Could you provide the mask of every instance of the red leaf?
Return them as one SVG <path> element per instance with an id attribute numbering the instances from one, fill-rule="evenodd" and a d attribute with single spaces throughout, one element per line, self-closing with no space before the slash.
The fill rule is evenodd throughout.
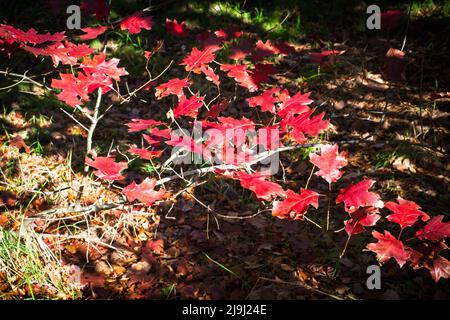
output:
<path id="1" fill-rule="evenodd" d="M 438 282 L 440 278 L 442 278 L 446 279 L 450 278 L 450 262 L 442 256 L 438 255 L 439 256 L 435 259 L 434 259 L 432 267 L 428 266 L 427 267 L 430 271 L 430 273 L 432 277 L 436 283 Z"/>
<path id="2" fill-rule="evenodd" d="M 257 61 L 269 56 L 280 53 L 279 49 L 271 44 L 270 40 L 267 40 L 265 43 L 260 40 L 258 40 L 256 44 L 256 48 L 252 54 L 252 60 Z"/>
<path id="3" fill-rule="evenodd" d="M 365 230 L 364 227 L 374 226 L 381 217 L 381 216 L 377 214 L 380 211 L 376 208 L 370 207 L 364 207 L 359 209 L 355 212 L 351 214 L 351 219 L 344 221 L 346 231 L 349 236 L 355 234 L 361 233 Z"/>
<path id="4" fill-rule="evenodd" d="M 156 201 L 162 198 L 165 193 L 164 189 L 160 188 L 159 191 L 155 191 L 154 188 L 157 181 L 153 178 L 147 178 L 140 184 L 136 184 L 136 182 L 133 182 L 122 190 L 122 193 L 127 196 L 128 200 L 131 202 L 137 199 L 138 200 L 148 206 L 152 205 Z"/>
<path id="5" fill-rule="evenodd" d="M 78 78 L 71 74 L 60 74 L 61 80 L 57 79 L 52 79 L 51 88 L 62 89 L 61 93 L 58 94 L 57 97 L 68 105 L 74 107 L 82 104 L 84 102 L 81 100 L 88 101 L 89 99 L 87 88 L 81 79 Z"/>
<path id="6" fill-rule="evenodd" d="M 104 180 L 111 182 L 125 178 L 120 174 L 120 173 L 127 168 L 128 165 L 127 162 L 123 162 L 115 163 L 114 158 L 106 157 L 96 157 L 93 159 L 86 157 L 85 160 L 86 164 L 97 169 L 94 173 L 96 176 Z"/>
<path id="7" fill-rule="evenodd" d="M 204 97 L 200 97 L 196 95 L 192 96 L 188 99 L 183 95 L 181 97 L 177 106 L 173 111 L 174 116 L 175 118 L 179 118 L 181 116 L 188 116 L 193 118 L 197 118 L 198 110 L 203 104 Z"/>
<path id="8" fill-rule="evenodd" d="M 257 63 L 254 68 L 253 70 L 252 79 L 254 83 L 259 87 L 260 83 L 264 83 L 269 82 L 270 78 L 270 75 L 272 75 L 276 73 L 276 69 L 273 63 Z"/>
<path id="9" fill-rule="evenodd" d="M 314 100 L 309 99 L 310 93 L 301 94 L 300 91 L 291 97 L 287 96 L 283 102 L 278 109 L 277 114 L 282 118 L 290 117 L 295 115 L 304 113 L 311 110 L 306 106 Z"/>
<path id="10" fill-rule="evenodd" d="M 275 113 L 275 103 L 280 100 L 275 96 L 278 94 L 279 90 L 278 88 L 270 88 L 265 91 L 260 95 L 252 97 L 247 99 L 247 101 L 251 107 L 261 106 L 261 111 L 267 111 L 273 113 Z"/>
<path id="11" fill-rule="evenodd" d="M 281 219 L 298 220 L 303 220 L 307 210 L 309 204 L 318 209 L 318 200 L 319 194 L 311 190 L 301 189 L 300 195 L 291 190 L 286 190 L 286 199 L 283 201 L 274 201 L 273 206 L 272 215 L 277 217 Z"/>
<path id="12" fill-rule="evenodd" d="M 178 37 L 185 38 L 188 36 L 188 33 L 185 27 L 185 22 L 178 23 L 176 19 L 172 20 L 168 19 L 166 19 L 166 31 Z"/>
<path id="13" fill-rule="evenodd" d="M 171 129 L 165 129 L 161 130 L 157 128 L 152 128 L 149 135 L 143 134 L 143 138 L 151 145 L 154 144 L 158 144 L 165 140 L 166 139 L 171 139 Z"/>
<path id="14" fill-rule="evenodd" d="M 325 113 L 321 113 L 311 118 L 308 118 L 314 113 L 314 109 L 312 109 L 308 112 L 306 112 L 296 117 L 289 117 L 281 121 L 281 125 L 284 129 L 287 125 L 293 129 L 288 133 L 296 142 L 301 144 L 306 142 L 305 133 L 312 137 L 316 137 L 322 130 L 326 130 L 329 125 L 329 120 L 323 120 L 324 114 Z"/>
<path id="15" fill-rule="evenodd" d="M 36 56 L 40 55 L 52 57 L 51 58 L 55 67 L 61 62 L 63 64 L 67 64 L 72 66 L 76 64 L 79 59 L 88 55 L 95 51 L 93 48 L 91 48 L 85 44 L 76 45 L 70 42 L 63 43 L 57 43 L 49 45 L 43 48 L 39 48 L 31 47 L 24 45 L 23 49 L 34 54 Z"/>
<path id="16" fill-rule="evenodd" d="M 249 69 L 248 71 L 246 65 L 240 65 L 222 64 L 220 67 L 221 70 L 227 72 L 228 76 L 234 79 L 241 86 L 248 89 L 251 92 L 258 90 L 258 86 L 254 81 L 252 77 L 252 73 Z"/>
<path id="17" fill-rule="evenodd" d="M 164 241 L 160 239 L 161 240 L 154 240 L 156 241 L 150 240 L 148 240 L 146 244 L 146 247 L 156 254 L 162 254 L 164 251 Z"/>
<path id="18" fill-rule="evenodd" d="M 270 201 L 272 197 L 279 196 L 284 197 L 285 193 L 283 189 L 279 184 L 266 180 L 266 178 L 270 176 L 270 173 L 264 172 L 257 172 L 250 174 L 243 171 L 234 172 L 234 178 L 240 181 L 241 186 L 254 192 L 257 198 L 261 200 Z"/>
<path id="19" fill-rule="evenodd" d="M 220 47 L 216 45 L 211 45 L 206 48 L 202 51 L 194 47 L 189 55 L 186 57 L 184 59 L 180 65 L 185 65 L 186 71 L 192 71 L 195 73 L 200 73 L 202 66 L 207 64 L 211 62 L 216 58 L 214 52 L 220 49 Z"/>
<path id="20" fill-rule="evenodd" d="M 205 74 L 207 80 L 212 82 L 217 86 L 220 84 L 219 77 L 217 74 L 215 74 L 213 69 L 207 65 L 203 65 L 201 68 L 201 72 Z"/>
<path id="21" fill-rule="evenodd" d="M 152 29 L 153 23 L 151 17 L 142 17 L 143 13 L 142 11 L 138 11 L 131 15 L 121 21 L 120 25 L 120 29 L 123 30 L 127 30 L 132 34 L 137 34 L 141 32 L 141 29 L 150 30 Z"/>
<path id="22" fill-rule="evenodd" d="M 87 73 L 101 73 L 106 75 L 119 82 L 121 76 L 129 75 L 128 74 L 124 67 L 118 68 L 117 65 L 120 61 L 119 59 L 113 58 L 107 61 L 106 60 L 106 53 L 101 53 L 94 56 L 90 60 L 87 56 L 83 61 L 83 63 L 79 66 Z"/>
<path id="23" fill-rule="evenodd" d="M 212 106 L 208 112 L 206 113 L 205 118 L 215 118 L 223 111 L 227 109 L 229 105 L 229 101 L 225 99 Z"/>
<path id="24" fill-rule="evenodd" d="M 95 14 L 96 18 L 99 20 L 105 19 L 108 17 L 110 9 L 108 5 L 106 4 L 105 0 L 91 0 L 87 1 L 85 0 L 80 4 L 80 8 L 85 11 L 89 14 Z"/>
<path id="25" fill-rule="evenodd" d="M 372 236 L 379 240 L 377 243 L 371 243 L 367 245 L 367 249 L 377 254 L 377 258 L 380 263 L 384 263 L 393 257 L 401 267 L 403 266 L 408 259 L 408 255 L 402 242 L 390 234 L 390 232 L 385 230 L 384 235 L 376 231 L 372 231 Z"/>
<path id="26" fill-rule="evenodd" d="M 154 158 L 157 158 L 161 156 L 163 152 L 163 150 L 152 150 L 136 148 L 131 148 L 129 151 L 130 153 L 138 155 L 141 158 L 146 160 L 150 160 Z"/>
<path id="27" fill-rule="evenodd" d="M 321 177 L 327 181 L 330 184 L 337 181 L 342 176 L 343 172 L 339 170 L 341 168 L 347 165 L 346 152 L 339 153 L 337 144 L 333 145 L 321 145 L 321 156 L 315 153 L 310 155 L 310 162 L 316 166 L 320 169 L 320 170 L 314 174 Z"/>
<path id="28" fill-rule="evenodd" d="M 185 95 L 184 94 L 183 89 L 189 86 L 191 83 L 188 78 L 181 79 L 177 78 L 174 78 L 165 83 L 162 84 L 156 87 L 155 95 L 157 99 L 159 99 L 163 98 L 172 94 L 178 95 L 178 99 L 179 98 Z"/>
<path id="29" fill-rule="evenodd" d="M 308 57 L 311 61 L 322 65 L 331 63 L 334 64 L 336 55 L 340 55 L 342 54 L 346 51 L 332 50 L 326 50 L 319 53 L 312 53 L 308 54 Z"/>
<path id="30" fill-rule="evenodd" d="M 402 229 L 406 227 L 411 227 L 420 217 L 424 221 L 431 219 L 427 214 L 419 210 L 421 208 L 414 202 L 405 200 L 399 197 L 397 200 L 398 204 L 393 202 L 389 202 L 385 203 L 385 207 L 394 212 L 395 213 L 388 216 L 387 215 L 387 219 L 392 222 L 399 224 Z"/>
<path id="31" fill-rule="evenodd" d="M 32 28 L 25 32 L 19 29 L 17 29 L 9 25 L 0 24 L 0 38 L 4 40 L 10 44 L 14 42 L 25 43 L 37 44 L 41 44 L 47 42 L 59 42 L 65 39 L 64 32 L 51 34 L 50 33 L 42 34 L 38 34 L 36 30 Z"/>
<path id="32" fill-rule="evenodd" d="M 99 26 L 97 27 L 90 27 L 82 28 L 81 31 L 82 31 L 86 34 L 81 35 L 80 38 L 82 40 L 89 40 L 97 38 L 97 37 L 105 32 L 108 28 L 107 26 Z"/>
<path id="33" fill-rule="evenodd" d="M 375 182 L 374 180 L 364 180 L 356 184 L 350 184 L 347 188 L 341 189 L 340 193 L 336 200 L 336 204 L 344 202 L 346 212 L 352 213 L 360 207 L 368 207 L 372 206 L 378 208 L 383 208 L 383 203 L 380 199 L 379 195 L 373 192 L 369 192 L 368 189 L 372 187 Z"/>
<path id="34" fill-rule="evenodd" d="M 434 217 L 425 225 L 423 229 L 417 231 L 416 235 L 419 239 L 423 239 L 435 241 L 446 237 L 450 237 L 450 222 L 441 222 L 444 217 L 443 215 L 439 215 Z"/>
<path id="35" fill-rule="evenodd" d="M 127 124 L 125 125 L 129 127 L 128 132 L 137 132 L 146 130 L 153 127 L 158 126 L 163 124 L 163 122 L 151 119 L 132 119 L 131 122 L 125 123 Z"/>

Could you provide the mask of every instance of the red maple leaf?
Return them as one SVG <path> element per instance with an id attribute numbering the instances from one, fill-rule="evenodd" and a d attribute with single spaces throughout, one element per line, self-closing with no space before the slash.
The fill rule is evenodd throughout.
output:
<path id="1" fill-rule="evenodd" d="M 277 114 L 282 118 L 290 117 L 295 115 L 300 114 L 307 112 L 311 110 L 307 105 L 311 103 L 314 100 L 309 99 L 310 93 L 308 92 L 304 94 L 298 91 L 294 96 L 290 97 L 288 95 L 284 97 L 284 100 L 280 106 L 279 106 Z"/>
<path id="2" fill-rule="evenodd" d="M 84 57 L 90 54 L 95 51 L 94 49 L 85 44 L 79 44 L 77 45 L 67 41 L 64 43 L 57 43 L 51 44 L 46 47 L 41 48 L 31 47 L 24 44 L 23 49 L 34 54 L 36 56 L 40 55 L 52 57 L 51 58 L 53 61 L 55 68 L 60 62 L 63 64 L 67 64 L 72 66 L 76 64 L 79 59 Z"/>
<path id="3" fill-rule="evenodd" d="M 343 172 L 338 170 L 347 165 L 346 152 L 339 153 L 337 144 L 333 145 L 321 145 L 321 150 L 320 155 L 313 153 L 310 154 L 310 162 L 316 166 L 320 169 L 320 170 L 314 174 L 321 177 L 327 181 L 330 184 L 337 181 L 342 176 Z"/>
<path id="4" fill-rule="evenodd" d="M 265 43 L 260 40 L 258 40 L 256 44 L 256 47 L 252 54 L 252 60 L 257 61 L 269 56 L 280 53 L 279 49 L 275 46 L 273 46 L 269 39 Z"/>
<path id="5" fill-rule="evenodd" d="M 372 206 L 378 208 L 383 208 L 383 203 L 380 199 L 379 195 L 373 192 L 369 192 L 368 189 L 372 187 L 375 182 L 374 180 L 364 180 L 356 184 L 351 184 L 346 188 L 340 190 L 340 193 L 336 199 L 336 204 L 344 202 L 345 206 L 345 210 L 350 213 L 354 212 L 360 207 L 368 207 Z"/>
<path id="6" fill-rule="evenodd" d="M 265 91 L 260 95 L 252 97 L 247 99 L 247 101 L 251 107 L 261 106 L 261 111 L 265 112 L 266 111 L 273 113 L 275 113 L 275 103 L 279 101 L 277 97 L 279 90 L 279 89 L 275 87 L 276 88 L 270 88 Z"/>
<path id="7" fill-rule="evenodd" d="M 430 218 L 427 214 L 419 210 L 421 208 L 415 202 L 402 199 L 400 196 L 397 200 L 398 204 L 393 202 L 389 202 L 385 203 L 385 207 L 394 212 L 395 213 L 388 216 L 387 215 L 387 219 L 392 222 L 399 224 L 401 228 L 409 227 L 413 225 L 420 217 L 423 222 L 429 220 Z"/>
<path id="8" fill-rule="evenodd" d="M 217 87 L 220 83 L 219 77 L 218 75 L 214 73 L 214 71 L 211 67 L 207 65 L 203 65 L 201 68 L 201 72 L 205 74 L 207 80 L 213 82 Z"/>
<path id="9" fill-rule="evenodd" d="M 108 17 L 110 9 L 105 0 L 91 0 L 87 1 L 83 1 L 80 5 L 80 8 L 88 14 L 95 14 L 96 18 L 99 20 L 105 19 Z"/>
<path id="10" fill-rule="evenodd" d="M 89 98 L 87 88 L 81 79 L 78 78 L 71 74 L 60 74 L 61 80 L 57 79 L 52 79 L 51 87 L 57 89 L 62 89 L 61 93 L 58 94 L 57 97 L 68 105 L 74 107 L 82 104 L 83 100 L 88 102 Z"/>
<path id="11" fill-rule="evenodd" d="M 273 63 L 256 63 L 252 72 L 253 72 L 251 77 L 254 83 L 259 87 L 260 84 L 269 82 L 270 78 L 271 75 L 275 74 L 277 70 L 276 69 Z"/>
<path id="12" fill-rule="evenodd" d="M 203 66 L 211 62 L 216 58 L 214 52 L 220 49 L 220 47 L 216 45 L 211 45 L 204 49 L 205 50 L 200 50 L 194 47 L 189 55 L 185 57 L 180 65 L 185 65 L 186 71 L 191 71 L 195 73 L 200 73 Z"/>
<path id="13" fill-rule="evenodd" d="M 151 17 L 142 17 L 143 13 L 142 11 L 138 11 L 122 20 L 120 24 L 120 29 L 123 30 L 127 30 L 132 34 L 137 34 L 141 32 L 141 29 L 150 30 L 152 29 L 153 23 Z"/>
<path id="14" fill-rule="evenodd" d="M 128 75 L 128 72 L 122 67 L 120 68 L 116 66 L 120 61 L 119 59 L 113 58 L 107 61 L 106 60 L 106 53 L 100 53 L 100 54 L 93 56 L 91 60 L 87 57 L 85 58 L 80 66 L 86 73 L 102 73 L 108 76 L 117 81 L 119 81 L 121 76 Z"/>
<path id="15" fill-rule="evenodd" d="M 378 239 L 378 243 L 371 243 L 367 245 L 367 249 L 377 254 L 377 258 L 380 263 L 384 263 L 393 257 L 401 267 L 403 266 L 408 259 L 408 254 L 402 242 L 391 235 L 389 231 L 385 230 L 384 235 L 376 231 L 372 231 L 372 236 L 377 239 Z"/>
<path id="16" fill-rule="evenodd" d="M 289 133 L 293 140 L 301 144 L 306 141 L 305 134 L 307 134 L 312 137 L 316 137 L 322 130 L 326 130 L 329 125 L 329 120 L 323 120 L 325 113 L 323 112 L 311 118 L 309 117 L 314 113 L 315 109 L 310 109 L 310 111 L 304 113 L 296 117 L 287 117 L 281 121 L 281 127 L 286 129 L 287 125 L 293 129 Z"/>
<path id="17" fill-rule="evenodd" d="M 225 99 L 223 99 L 223 100 L 216 104 L 210 107 L 210 110 L 206 113 L 205 118 L 214 118 L 218 117 L 219 114 L 228 108 L 229 104 L 229 101 Z"/>
<path id="18" fill-rule="evenodd" d="M 310 61 L 323 65 L 332 64 L 334 64 L 336 59 L 335 57 L 344 53 L 346 51 L 332 50 L 326 50 L 319 53 L 311 53 L 307 55 Z"/>
<path id="19" fill-rule="evenodd" d="M 177 78 L 173 78 L 175 79 L 172 79 L 167 82 L 160 85 L 155 88 L 155 95 L 157 99 L 161 99 L 172 94 L 178 95 L 178 99 L 179 98 L 185 95 L 183 89 L 189 86 L 191 83 L 188 78 L 181 79 Z"/>
<path id="20" fill-rule="evenodd" d="M 351 214 L 351 219 L 344 221 L 346 231 L 349 236 L 355 234 L 361 233 L 365 230 L 364 227 L 374 226 L 381 217 L 378 213 L 380 211 L 376 208 L 372 207 L 363 207 Z"/>
<path id="21" fill-rule="evenodd" d="M 446 237 L 450 237 L 450 222 L 442 222 L 444 215 L 439 215 L 432 218 L 428 222 L 421 230 L 417 231 L 416 235 L 419 239 L 423 239 L 435 241 Z"/>
<path id="22" fill-rule="evenodd" d="M 149 133 L 149 135 L 145 134 L 143 134 L 143 138 L 151 145 L 156 144 L 158 144 L 165 140 L 170 139 L 171 139 L 171 129 L 164 129 L 152 128 Z"/>
<path id="23" fill-rule="evenodd" d="M 427 267 L 430 271 L 430 273 L 435 282 L 437 283 L 441 277 L 442 278 L 446 279 L 450 278 L 450 261 L 439 255 L 434 260 L 432 266 L 427 266 Z"/>
<path id="24" fill-rule="evenodd" d="M 167 18 L 166 21 L 166 31 L 178 37 L 185 38 L 188 36 L 188 33 L 185 27 L 185 22 L 178 23 L 176 19 L 172 20 L 171 20 Z"/>
<path id="25" fill-rule="evenodd" d="M 163 150 L 152 150 L 137 148 L 130 148 L 129 152 L 137 155 L 141 158 L 145 160 L 150 160 L 154 158 L 157 158 L 161 156 L 163 152 Z"/>
<path id="26" fill-rule="evenodd" d="M 27 31 L 26 32 L 20 29 L 17 29 L 9 25 L 0 24 L 0 38 L 4 40 L 10 44 L 14 42 L 25 43 L 37 44 L 41 44 L 47 42 L 59 42 L 65 39 L 64 32 L 52 34 L 48 33 L 44 34 L 38 34 L 36 30 L 32 28 Z"/>
<path id="27" fill-rule="evenodd" d="M 163 124 L 163 122 L 151 119 L 132 119 L 131 122 L 126 123 L 125 125 L 129 127 L 128 132 L 137 132 L 146 130 L 153 127 L 158 126 Z"/>
<path id="28" fill-rule="evenodd" d="M 262 200 L 269 201 L 273 198 L 271 197 L 279 196 L 284 197 L 285 193 L 283 189 L 279 184 L 266 180 L 270 175 L 270 173 L 264 172 L 257 172 L 250 174 L 243 171 L 236 171 L 233 178 L 240 181 L 241 186 L 254 192 L 257 198 Z"/>
<path id="29" fill-rule="evenodd" d="M 157 182 L 155 178 L 146 178 L 141 184 L 137 184 L 134 181 L 123 189 L 122 192 L 127 197 L 130 202 L 137 200 L 143 203 L 147 206 L 152 205 L 155 201 L 159 200 L 163 197 L 165 193 L 164 189 L 161 188 L 157 191 L 153 190 Z"/>
<path id="30" fill-rule="evenodd" d="M 128 165 L 127 162 L 115 162 L 114 158 L 108 157 L 96 157 L 93 159 L 86 157 L 85 160 L 86 164 L 97 169 L 98 170 L 93 172 L 96 176 L 104 180 L 111 182 L 125 178 L 121 174 L 122 171 L 126 169 Z"/>
<path id="31" fill-rule="evenodd" d="M 286 190 L 286 196 L 285 200 L 281 201 L 276 201 L 273 203 L 272 216 L 275 216 L 281 219 L 298 220 L 303 220 L 307 210 L 308 206 L 311 205 L 317 209 L 318 207 L 318 200 L 319 194 L 311 190 L 301 189 L 300 195 L 291 190 Z"/>
<path id="32" fill-rule="evenodd" d="M 188 99 L 183 95 L 181 97 L 177 106 L 173 111 L 174 117 L 177 118 L 181 116 L 188 116 L 193 118 L 197 118 L 198 110 L 203 104 L 204 97 L 200 97 L 196 95 L 192 96 Z"/>
<path id="33" fill-rule="evenodd" d="M 241 86 L 248 89 L 251 92 L 258 90 L 258 85 L 254 81 L 252 77 L 252 71 L 248 70 L 246 65 L 238 65 L 226 64 L 222 64 L 220 67 L 221 70 L 227 72 L 228 77 L 232 78 Z"/>
<path id="34" fill-rule="evenodd" d="M 97 27 L 90 27 L 82 28 L 81 31 L 82 31 L 86 34 L 81 35 L 80 38 L 82 40 L 89 40 L 97 38 L 97 37 L 105 32 L 108 28 L 107 26 L 99 26 Z"/>
<path id="35" fill-rule="evenodd" d="M 185 135 L 181 136 L 177 135 L 175 133 L 171 135 L 171 140 L 164 142 L 167 144 L 174 147 L 183 149 L 196 154 L 203 155 L 203 156 L 206 160 L 210 159 L 208 154 L 204 153 L 204 149 L 202 144 L 201 143 L 197 143 L 195 140 L 190 137 Z"/>

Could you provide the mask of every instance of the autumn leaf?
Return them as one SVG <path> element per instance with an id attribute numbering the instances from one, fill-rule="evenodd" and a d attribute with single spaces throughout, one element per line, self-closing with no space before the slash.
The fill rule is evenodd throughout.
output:
<path id="1" fill-rule="evenodd" d="M 332 50 L 327 50 L 317 53 L 311 53 L 307 55 L 310 61 L 323 65 L 334 64 L 336 59 L 335 57 L 344 53 L 346 51 Z"/>
<path id="2" fill-rule="evenodd" d="M 203 65 L 201 68 L 201 72 L 204 74 L 205 74 L 207 80 L 212 82 L 217 86 L 220 84 L 219 77 L 217 74 L 215 74 L 213 69 L 207 65 Z"/>
<path id="3" fill-rule="evenodd" d="M 279 101 L 280 100 L 276 97 L 279 91 L 279 89 L 275 87 L 276 88 L 271 88 L 266 90 L 260 95 L 252 97 L 247 99 L 247 101 L 251 107 L 261 106 L 261 111 L 265 112 L 265 111 L 273 113 L 275 113 L 275 103 Z"/>
<path id="4" fill-rule="evenodd" d="M 196 95 L 192 96 L 188 99 L 183 95 L 181 97 L 177 106 L 173 111 L 174 116 L 175 118 L 179 118 L 181 116 L 188 116 L 193 118 L 197 118 L 198 110 L 203 104 L 204 97 L 200 97 Z"/>
<path id="5" fill-rule="evenodd" d="M 429 220 L 430 218 L 427 214 L 419 210 L 421 208 L 415 202 L 402 199 L 400 196 L 397 200 L 398 204 L 393 202 L 389 202 L 385 203 L 385 207 L 395 213 L 387 216 L 387 220 L 399 224 L 401 228 L 409 227 L 413 225 L 420 217 L 423 222 Z"/>
<path id="6" fill-rule="evenodd" d="M 122 67 L 116 67 L 120 61 L 119 59 L 113 58 L 107 61 L 106 60 L 106 54 L 100 52 L 100 54 L 93 56 L 91 60 L 87 57 L 85 58 L 80 66 L 86 73 L 102 73 L 108 76 L 117 81 L 119 81 L 121 76 L 128 75 L 128 72 Z"/>
<path id="7" fill-rule="evenodd" d="M 330 184 L 337 181 L 342 176 L 343 172 L 338 170 L 347 165 L 346 152 L 339 153 L 337 144 L 333 145 L 321 145 L 321 150 L 320 155 L 313 153 L 310 154 L 310 162 L 316 166 L 320 169 L 320 170 L 314 174 L 321 177 L 327 181 Z"/>
<path id="8" fill-rule="evenodd" d="M 257 172 L 249 174 L 243 171 L 236 171 L 233 178 L 239 180 L 242 187 L 250 190 L 254 192 L 257 198 L 261 200 L 270 201 L 272 197 L 279 196 L 284 197 L 285 193 L 283 189 L 279 184 L 266 180 L 270 175 L 270 173 L 264 172 Z"/>
<path id="9" fill-rule="evenodd" d="M 442 278 L 446 279 L 450 278 L 450 261 L 439 255 L 434 260 L 432 264 L 432 266 L 427 266 L 427 267 L 430 271 L 430 273 L 435 282 L 437 283 L 441 277 Z"/>
<path id="10" fill-rule="evenodd" d="M 450 236 L 450 222 L 442 222 L 444 215 L 439 215 L 432 218 L 428 222 L 421 230 L 417 231 L 416 236 L 420 239 L 432 240 L 433 241 L 439 240 Z"/>
<path id="11" fill-rule="evenodd" d="M 186 71 L 191 71 L 195 73 L 200 73 L 202 66 L 208 64 L 214 60 L 215 56 L 214 52 L 220 49 L 220 47 L 216 45 L 211 45 L 213 46 L 209 46 L 203 50 L 200 50 L 194 47 L 189 55 L 185 57 L 180 65 L 185 65 Z"/>
<path id="12" fill-rule="evenodd" d="M 145 160 L 150 160 L 154 158 L 157 158 L 161 156 L 163 152 L 163 150 L 152 150 L 137 148 L 130 148 L 129 151 L 131 153 L 137 155 L 141 158 Z"/>
<path id="13" fill-rule="evenodd" d="M 383 203 L 380 199 L 379 195 L 373 192 L 369 192 L 368 189 L 372 187 L 375 182 L 374 180 L 364 180 L 356 184 L 351 184 L 346 188 L 340 190 L 340 193 L 336 199 L 337 204 L 344 202 L 346 212 L 352 213 L 360 207 L 368 207 L 372 206 L 376 208 L 383 208 Z"/>
<path id="14" fill-rule="evenodd" d="M 68 106 L 75 107 L 82 104 L 83 100 L 88 102 L 89 98 L 88 93 L 88 89 L 81 79 L 76 77 L 72 74 L 60 74 L 61 79 L 52 79 L 51 87 L 57 89 L 63 90 L 57 95 L 58 99 L 65 102 Z"/>
<path id="15" fill-rule="evenodd" d="M 300 195 L 291 190 L 286 190 L 286 196 L 285 200 L 281 201 L 275 201 L 273 204 L 272 215 L 281 219 L 298 220 L 303 220 L 307 210 L 308 206 L 311 205 L 317 209 L 318 207 L 318 200 L 319 194 L 311 190 L 301 189 Z"/>
<path id="16" fill-rule="evenodd" d="M 47 42 L 60 42 L 66 38 L 63 32 L 51 34 L 49 33 L 43 34 L 39 34 L 36 30 L 32 28 L 27 31 L 26 32 L 20 29 L 14 28 L 13 26 L 2 24 L 0 24 L 0 38 L 4 40 L 10 44 L 14 42 L 23 43 L 37 44 L 41 44 Z"/>
<path id="17" fill-rule="evenodd" d="M 86 164 L 97 169 L 98 170 L 93 172 L 96 176 L 104 180 L 111 182 L 125 178 L 120 173 L 128 167 L 127 162 L 115 162 L 114 158 L 108 157 L 96 157 L 93 159 L 86 157 L 85 160 Z"/>
<path id="18" fill-rule="evenodd" d="M 361 233 L 365 230 L 364 227 L 374 226 L 381 217 L 378 213 L 379 213 L 379 209 L 372 207 L 363 207 L 351 214 L 351 219 L 344 221 L 346 231 L 349 236 L 355 234 Z"/>
<path id="19" fill-rule="evenodd" d="M 280 105 L 277 112 L 278 115 L 283 118 L 291 117 L 298 114 L 302 114 L 311 110 L 308 106 L 313 100 L 309 99 L 310 93 L 308 92 L 304 94 L 298 91 L 294 96 L 290 97 L 288 96 L 284 96 L 284 99 Z"/>
<path id="20" fill-rule="evenodd" d="M 372 231 L 372 236 L 377 239 L 378 239 L 378 243 L 371 243 L 367 245 L 367 249 L 377 254 L 377 258 L 380 263 L 384 263 L 393 257 L 401 267 L 403 266 L 408 259 L 408 255 L 402 242 L 391 235 L 389 231 L 385 230 L 384 235 L 376 231 Z"/>
<path id="21" fill-rule="evenodd" d="M 287 117 L 281 121 L 281 127 L 284 128 L 289 127 L 293 129 L 289 132 L 289 136 L 297 143 L 302 144 L 306 142 L 305 133 L 311 137 L 316 137 L 321 131 L 326 130 L 329 126 L 329 120 L 322 120 L 325 114 L 321 113 L 317 115 L 310 118 L 310 116 L 314 113 L 314 109 L 313 109 L 300 115 L 296 117 Z"/>
<path id="22" fill-rule="evenodd" d="M 80 38 L 82 40 L 89 40 L 97 38 L 97 37 L 105 32 L 108 28 L 107 26 L 99 26 L 97 27 L 90 27 L 82 28 L 81 31 L 82 31 L 86 34 L 81 35 Z"/>
<path id="23" fill-rule="evenodd" d="M 155 95 L 157 99 L 161 99 L 172 94 L 176 95 L 179 99 L 180 98 L 185 95 L 184 94 L 183 89 L 189 86 L 191 83 L 188 78 L 181 79 L 177 78 L 174 78 L 160 85 L 155 88 Z"/>
<path id="24" fill-rule="evenodd" d="M 188 35 L 188 33 L 185 27 L 185 22 L 178 23 L 177 19 L 171 20 L 167 18 L 166 21 L 166 28 L 167 32 L 172 34 L 178 37 L 182 38 L 186 38 Z"/>
<path id="25" fill-rule="evenodd" d="M 141 32 L 141 29 L 150 30 L 152 29 L 153 23 L 151 17 L 143 17 L 143 11 L 139 11 L 123 19 L 120 24 L 120 29 L 123 30 L 127 30 L 132 34 L 137 34 Z"/>
<path id="26" fill-rule="evenodd" d="M 225 71 L 230 78 L 232 78 L 241 86 L 248 89 L 251 92 L 258 90 L 258 85 L 253 81 L 252 74 L 251 70 L 248 70 L 246 65 L 239 65 L 225 64 L 220 65 L 220 70 Z"/>
<path id="27" fill-rule="evenodd" d="M 125 125 L 129 127 L 128 131 L 129 133 L 142 131 L 158 126 L 164 124 L 163 122 L 152 119 L 131 119 L 131 122 L 126 123 Z"/>
<path id="28" fill-rule="evenodd" d="M 224 99 L 218 103 L 211 106 L 209 111 L 206 113 L 205 118 L 214 118 L 218 117 L 220 113 L 227 109 L 229 105 L 229 101 L 225 99 Z"/>
<path id="29" fill-rule="evenodd" d="M 130 202 L 137 200 L 143 203 L 148 206 L 152 205 L 155 201 L 159 200 L 163 197 L 165 193 L 164 189 L 161 188 L 157 191 L 153 190 L 157 182 L 154 178 L 147 178 L 140 184 L 136 184 L 136 182 L 133 182 L 122 190 L 122 193 L 127 197 Z"/>

